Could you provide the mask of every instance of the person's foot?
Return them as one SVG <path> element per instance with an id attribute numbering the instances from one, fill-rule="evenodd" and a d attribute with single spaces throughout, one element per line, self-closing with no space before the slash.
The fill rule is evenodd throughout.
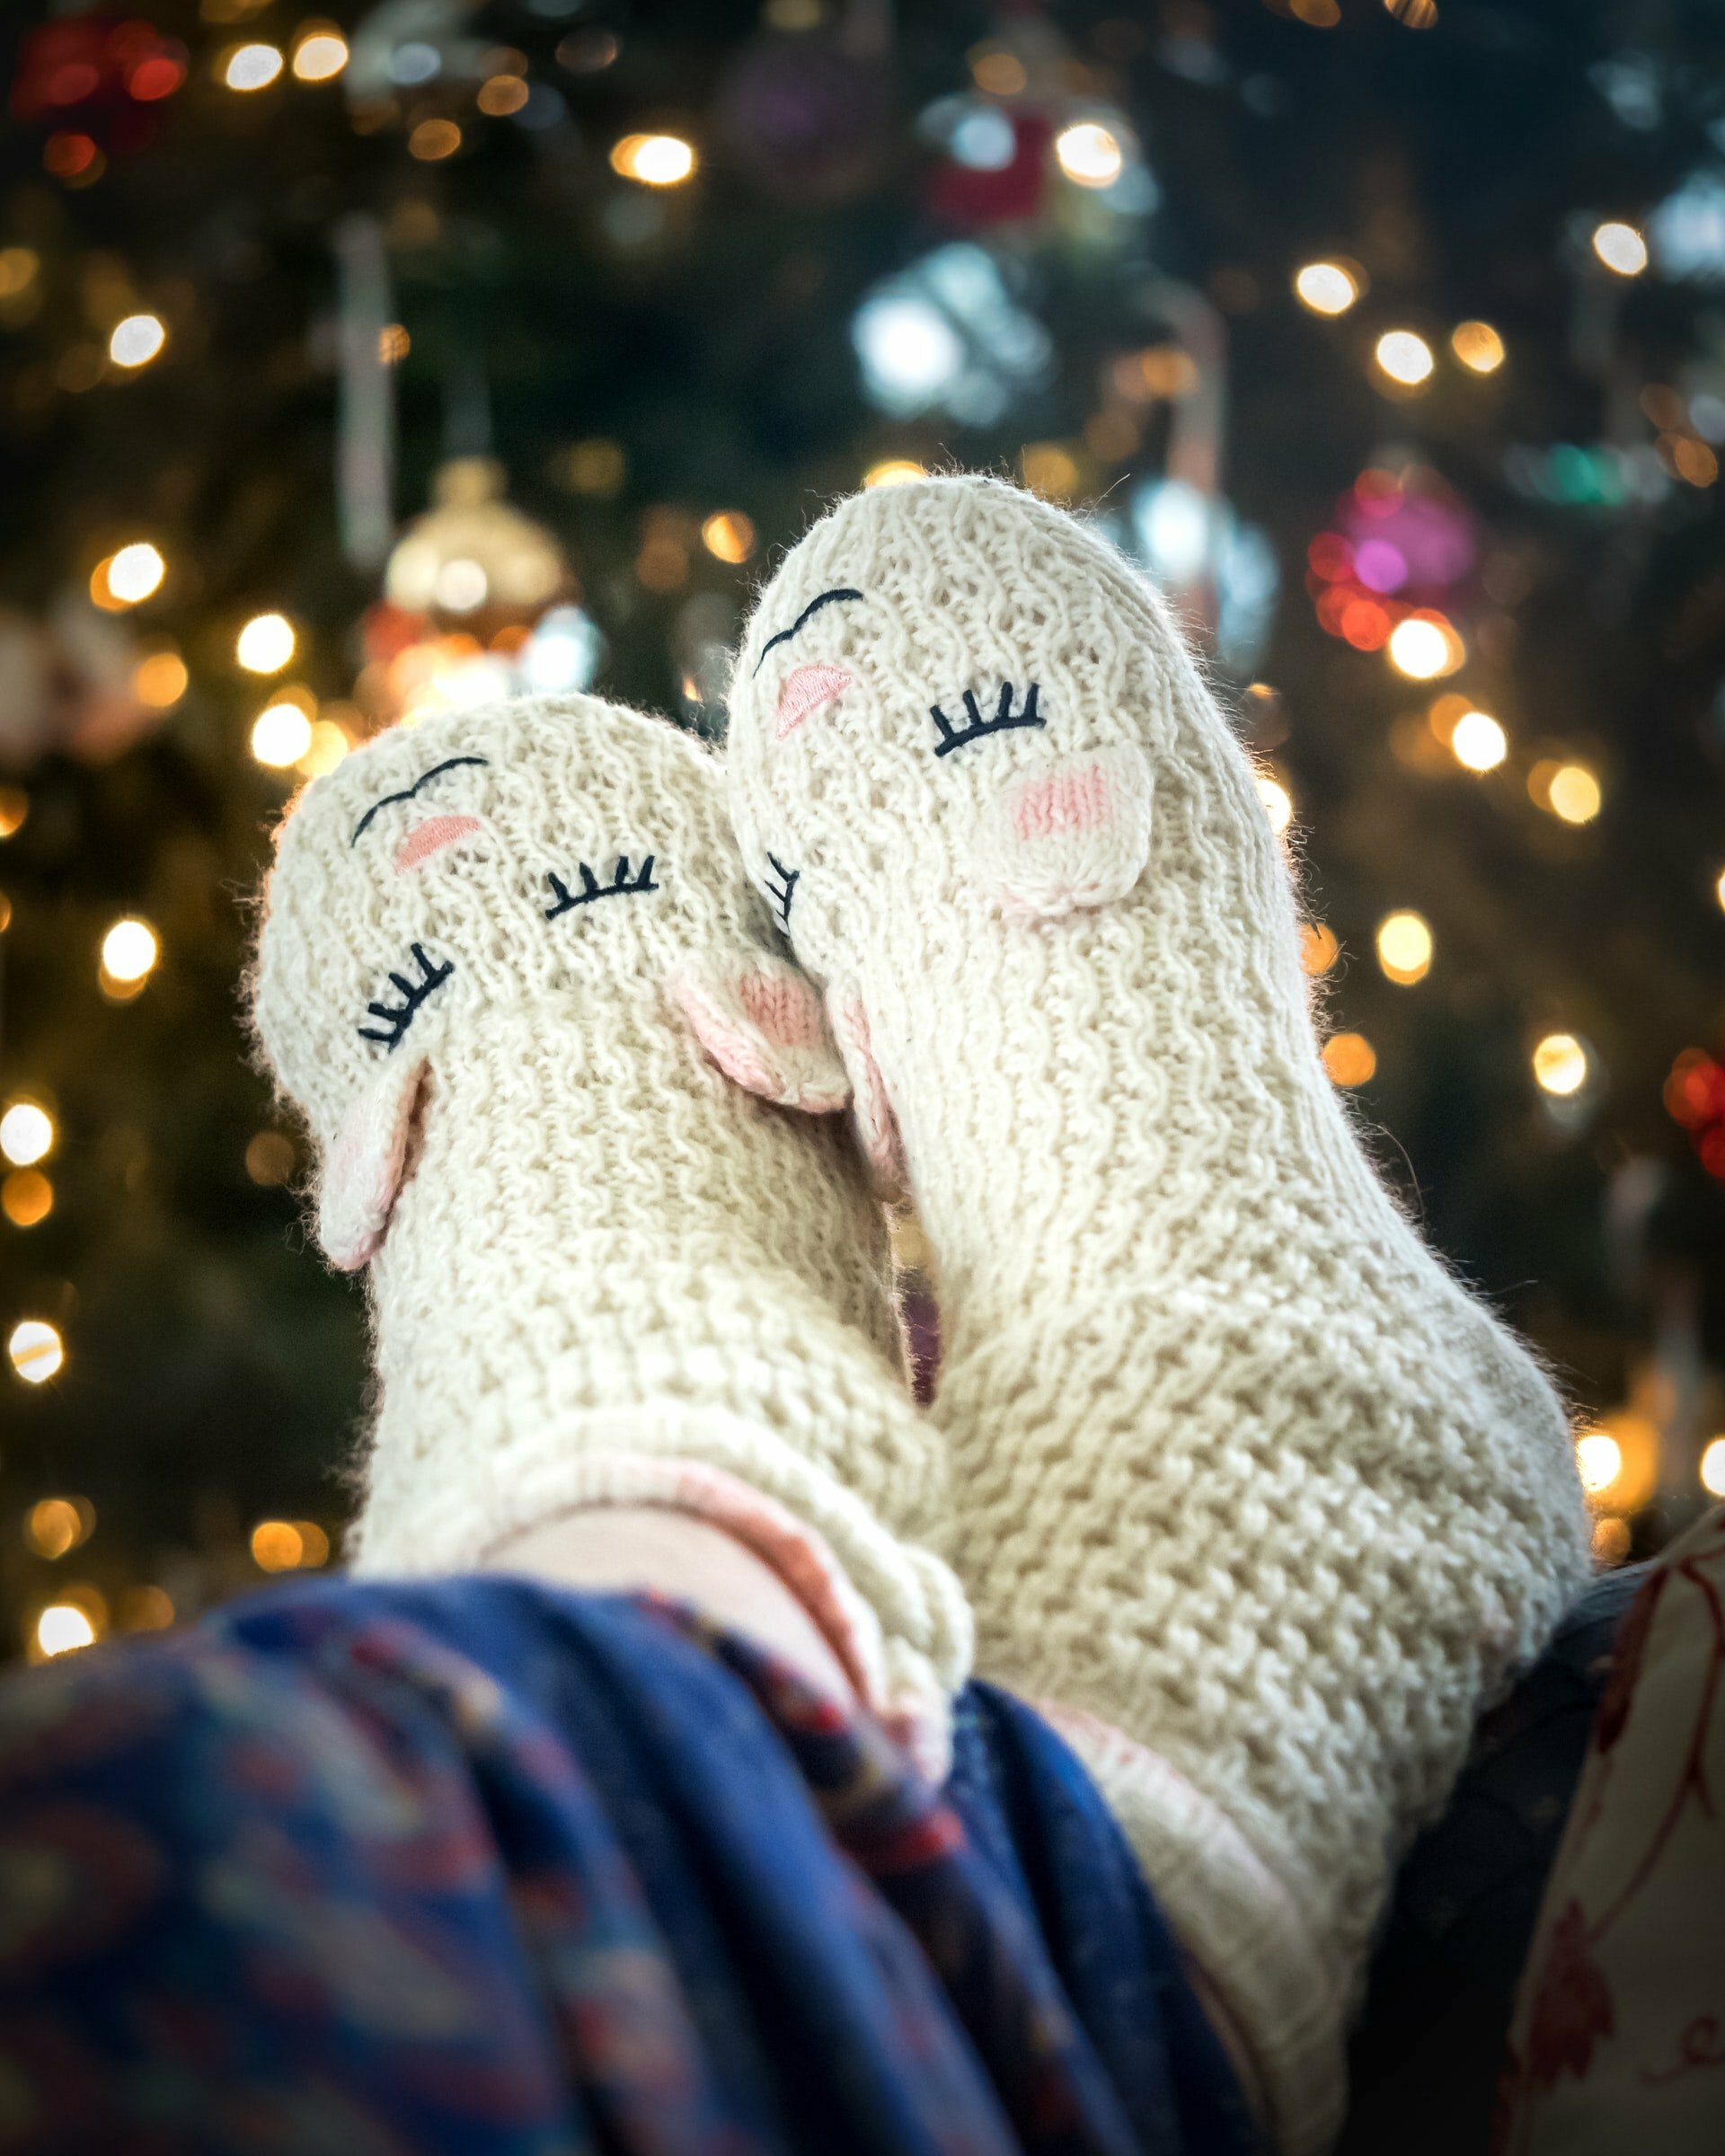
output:
<path id="1" fill-rule="evenodd" d="M 1384 1193 L 1322 1068 L 1299 959 L 1294 883 L 1241 752 L 1155 594 L 1097 534 L 1027 495 L 987 480 L 951 479 L 866 493 L 842 504 L 792 551 L 761 597 L 739 654 L 728 752 L 734 815 L 746 859 L 827 997 L 867 1144 L 883 1180 L 907 1179 L 933 1250 L 949 1352 L 933 1413 L 952 1440 L 959 1568 L 978 1615 L 979 1669 L 1049 1702 L 1109 1792 L 1164 1904 L 1250 2046 L 1286 2147 L 1318 2146 L 1337 2116 L 1342 2027 L 1396 1848 L 1442 1801 L 1484 1695 L 1538 1645 L 1585 1571 L 1584 1514 L 1562 1410 L 1535 1362 L 1427 1250 Z"/>
<path id="2" fill-rule="evenodd" d="M 712 754 L 666 722 L 579 696 L 443 715 L 379 737 L 306 789 L 282 827 L 252 983 L 258 1034 L 284 1089 L 305 1111 L 321 1157 L 317 1233 L 335 1265 L 368 1269 L 380 1398 L 357 1549 L 365 1570 L 420 1573 L 473 1565 L 580 1507 L 680 1509 L 723 1530 L 801 1601 L 860 1696 L 938 1748 L 949 1696 L 967 1668 L 969 1615 L 950 1570 L 924 1543 L 947 1522 L 943 1441 L 915 1411 L 892 1357 L 883 1233 L 836 1117 L 849 1090 L 809 984 L 783 957 L 737 855 Z"/>

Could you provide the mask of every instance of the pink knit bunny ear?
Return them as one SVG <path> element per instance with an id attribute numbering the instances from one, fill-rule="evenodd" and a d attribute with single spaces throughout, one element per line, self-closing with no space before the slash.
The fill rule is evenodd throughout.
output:
<path id="1" fill-rule="evenodd" d="M 842 1110 L 851 1093 L 845 1069 L 828 1037 L 818 994 L 807 978 L 782 960 L 765 953 L 735 966 L 684 968 L 670 983 L 671 997 L 710 1059 L 739 1085 L 776 1104 L 815 1114 Z"/>
<path id="2" fill-rule="evenodd" d="M 342 1271 L 356 1270 L 368 1262 L 382 1245 L 406 1171 L 415 1115 L 428 1066 L 426 1060 L 391 1057 L 348 1110 L 325 1158 L 319 1196 L 318 1238 L 331 1263 Z"/>
<path id="3" fill-rule="evenodd" d="M 833 1033 L 851 1082 L 855 1130 L 871 1168 L 876 1193 L 890 1203 L 903 1197 L 908 1190 L 909 1178 L 898 1119 L 873 1052 L 867 1012 L 860 994 L 848 988 L 836 985 L 828 994 L 827 1008 Z"/>
<path id="4" fill-rule="evenodd" d="M 1125 896 L 1135 886 L 1147 862 L 1151 829 L 1152 773 L 1147 757 L 1137 745 L 1125 744 L 1064 758 L 1016 778 L 989 805 L 978 837 L 976 863 L 988 901 L 1006 917 L 1052 919 L 1101 906 Z"/>

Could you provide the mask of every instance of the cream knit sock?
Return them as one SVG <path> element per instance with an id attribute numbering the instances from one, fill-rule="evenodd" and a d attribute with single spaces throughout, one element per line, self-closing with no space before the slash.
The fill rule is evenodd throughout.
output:
<path id="1" fill-rule="evenodd" d="M 787 1577 L 827 1632 L 864 1697 L 938 1758 L 948 1697 L 968 1668 L 969 1614 L 950 1570 L 924 1546 L 947 1515 L 942 1443 L 915 1413 L 892 1364 L 880 1215 L 859 1182 L 841 1124 L 782 1113 L 842 1108 L 847 1091 L 813 991 L 777 951 L 767 915 L 736 861 L 715 759 L 669 725 L 586 697 L 451 714 L 382 736 L 311 785 L 281 827 L 253 981 L 257 1034 L 285 1091 L 303 1109 L 322 1156 L 318 1237 L 336 1266 L 368 1266 L 380 1400 L 357 1551 L 362 1571 L 423 1573 L 471 1564 L 504 1540 L 579 1505 L 648 1501 L 694 1509 L 734 1531 Z"/>
<path id="2" fill-rule="evenodd" d="M 949 1347 L 934 1415 L 952 1440 L 959 1568 L 977 1613 L 978 1667 L 1052 1704 L 1109 1793 L 1166 1907 L 1250 2046 L 1284 2148 L 1322 2147 L 1340 2116 L 1343 2031 L 1396 1852 L 1444 1801 L 1481 1706 L 1539 1646 L 1586 1569 L 1582 1506 L 1561 1409 L 1533 1360 L 1421 1244 L 1376 1178 L 1322 1065 L 1299 963 L 1294 885 L 1236 746 L 1158 597 L 1113 550 L 1066 516 L 995 482 L 954 478 L 848 499 L 798 544 L 763 594 L 738 663 L 729 763 L 744 856 L 827 999 L 867 1145 L 885 1180 L 907 1174 L 934 1251 Z"/>

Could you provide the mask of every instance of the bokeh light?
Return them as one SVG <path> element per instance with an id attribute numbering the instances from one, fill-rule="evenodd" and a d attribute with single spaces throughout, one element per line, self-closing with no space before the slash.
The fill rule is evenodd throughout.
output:
<path id="1" fill-rule="evenodd" d="M 35 1630 L 35 1646 L 40 1656 L 46 1659 L 93 1646 L 98 1635 L 88 1612 L 72 1603 L 55 1603 L 45 1607 L 38 1616 Z"/>
<path id="2" fill-rule="evenodd" d="M 411 155 L 420 162 L 440 162 L 453 155 L 461 148 L 464 137 L 460 126 L 453 120 L 443 118 L 432 118 L 419 122 L 409 135 L 407 146 Z"/>
<path id="3" fill-rule="evenodd" d="M 621 176 L 647 186 L 663 188 L 679 185 L 689 180 L 696 169 L 697 158 L 692 144 L 674 134 L 637 133 L 625 136 L 614 146 L 610 154 L 610 164 Z"/>
<path id="4" fill-rule="evenodd" d="M 275 82 L 281 73 L 284 64 L 283 54 L 273 45 L 260 42 L 242 45 L 228 54 L 222 78 L 229 89 L 244 93 L 261 91 Z"/>
<path id="5" fill-rule="evenodd" d="M 63 1367 L 66 1359 L 63 1339 L 56 1327 L 45 1320 L 27 1319 L 16 1323 L 8 1338 L 7 1351 L 13 1370 L 27 1384 L 39 1385 L 48 1382 Z"/>
<path id="6" fill-rule="evenodd" d="M 50 1496 L 36 1502 L 24 1515 L 23 1538 L 31 1553 L 49 1561 L 57 1561 L 86 1541 L 95 1525 L 95 1511 L 87 1500 Z"/>
<path id="7" fill-rule="evenodd" d="M 249 1541 L 252 1560 L 261 1570 L 272 1573 L 297 1568 L 302 1564 L 305 1554 L 305 1540 L 297 1525 L 287 1520 L 267 1519 L 257 1524 Z"/>
<path id="8" fill-rule="evenodd" d="M 1423 384 L 1432 374 L 1435 363 L 1429 345 L 1422 337 L 1409 330 L 1396 330 L 1384 332 L 1377 340 L 1375 349 L 1376 362 L 1384 374 L 1401 386 L 1411 387 Z"/>
<path id="9" fill-rule="evenodd" d="M 157 547 L 146 541 L 128 543 L 101 563 L 92 578 L 91 592 L 97 604 L 111 608 L 135 605 L 150 597 L 160 588 L 166 572 L 166 561 Z"/>
<path id="10" fill-rule="evenodd" d="M 182 697 L 189 685 L 189 672 L 179 653 L 166 649 L 148 655 L 140 660 L 132 674 L 132 690 L 141 702 L 152 710 L 163 711 L 170 708 Z"/>
<path id="11" fill-rule="evenodd" d="M 1566 1032 L 1556 1032 L 1541 1038 L 1532 1052 L 1532 1068 L 1536 1082 L 1543 1091 L 1557 1098 L 1571 1098 L 1587 1083 L 1590 1072 L 1590 1061 L 1584 1045 L 1574 1036 Z"/>
<path id="12" fill-rule="evenodd" d="M 126 317 L 116 325 L 110 337 L 109 356 L 115 364 L 128 369 L 138 369 L 147 365 L 161 354 L 167 341 L 165 326 L 158 317 L 150 314 L 139 314 Z"/>
<path id="13" fill-rule="evenodd" d="M 1407 615 L 1391 631 L 1385 649 L 1392 665 L 1408 679 L 1433 680 L 1455 670 L 1466 656 L 1458 635 L 1442 616 L 1428 612 Z"/>
<path id="14" fill-rule="evenodd" d="M 1377 1069 L 1376 1053 L 1364 1034 L 1349 1031 L 1332 1035 L 1323 1045 L 1322 1058 L 1326 1073 L 1334 1083 L 1344 1088 L 1354 1088 L 1368 1082 Z"/>
<path id="15" fill-rule="evenodd" d="M 344 38 L 334 28 L 303 29 L 293 51 L 293 72 L 299 80 L 309 83 L 323 83 L 333 79 L 346 68 L 350 52 Z"/>
<path id="16" fill-rule="evenodd" d="M 1497 371 L 1503 364 L 1506 355 L 1501 337 L 1493 326 L 1482 321 L 1470 320 L 1457 324 L 1451 334 L 1450 342 L 1453 352 L 1463 366 L 1479 375 L 1489 375 Z"/>
<path id="17" fill-rule="evenodd" d="M 1404 986 L 1419 983 L 1429 972 L 1434 954 L 1434 939 L 1429 923 L 1421 914 L 1411 909 L 1402 909 L 1386 915 L 1376 930 L 1376 945 L 1380 968 L 1390 980 Z"/>
<path id="18" fill-rule="evenodd" d="M 56 1130 L 52 1117 L 38 1101 L 22 1099 L 12 1101 L 0 1115 L 0 1152 L 10 1164 L 21 1167 L 32 1165 L 47 1157 L 55 1144 Z"/>
<path id="19" fill-rule="evenodd" d="M 1618 1565 L 1628 1555 L 1632 1541 L 1632 1533 L 1628 1522 L 1614 1515 L 1606 1515 L 1594 1521 L 1590 1540 L 1591 1551 L 1597 1562 L 1605 1567 Z"/>
<path id="20" fill-rule="evenodd" d="M 1457 762 L 1468 770 L 1482 774 L 1497 768 L 1506 760 L 1508 744 L 1505 729 L 1497 720 L 1481 710 L 1468 709 L 1457 719 L 1450 731 L 1448 745 Z"/>
<path id="21" fill-rule="evenodd" d="M 1568 762 L 1560 764 L 1550 774 L 1544 791 L 1551 812 L 1563 821 L 1579 826 L 1597 818 L 1602 806 L 1602 791 L 1598 779 L 1589 767 L 1580 763 Z"/>
<path id="22" fill-rule="evenodd" d="M 1699 1478 L 1703 1489 L 1713 1497 L 1725 1498 L 1725 1436 L 1716 1436 L 1703 1447 L 1699 1464 Z"/>
<path id="23" fill-rule="evenodd" d="M 1118 180 L 1124 167 L 1125 154 L 1117 134 L 1098 120 L 1083 120 L 1066 127 L 1056 137 L 1054 146 L 1056 158 L 1064 174 L 1077 184 L 1090 188 L 1104 188 Z"/>
<path id="24" fill-rule="evenodd" d="M 1288 829 L 1293 816 L 1293 801 L 1288 789 L 1278 779 L 1268 773 L 1260 773 L 1256 777 L 1257 791 L 1273 832 L 1279 835 Z"/>
<path id="25" fill-rule="evenodd" d="M 101 965 L 103 973 L 113 982 L 124 985 L 143 982 L 158 963 L 160 950 L 158 936 L 147 922 L 133 915 L 117 920 L 105 933 L 101 947 Z"/>
<path id="26" fill-rule="evenodd" d="M 1361 291 L 1357 276 L 1347 267 L 1332 261 L 1321 261 L 1305 264 L 1296 274 L 1293 287 L 1298 298 L 1311 311 L 1327 316 L 1339 316 L 1356 304 Z"/>
<path id="27" fill-rule="evenodd" d="M 279 672 L 292 660 L 296 646 L 296 635 L 292 626 L 283 614 L 271 612 L 252 618 L 242 630 L 236 642 L 236 658 L 241 667 L 251 672 L 264 675 Z"/>
<path id="28" fill-rule="evenodd" d="M 755 551 L 756 541 L 756 528 L 751 519 L 741 511 L 728 511 L 709 516 L 701 526 L 702 543 L 714 557 L 728 563 L 739 564 L 748 561 Z"/>
<path id="29" fill-rule="evenodd" d="M 1326 974 L 1334 965 L 1340 955 L 1339 941 L 1333 932 L 1325 924 L 1318 923 L 1302 923 L 1300 932 L 1302 968 L 1307 976 L 1315 978 Z"/>
<path id="30" fill-rule="evenodd" d="M 1623 1462 L 1622 1448 L 1617 1439 L 1603 1429 L 1592 1429 L 1578 1436 L 1575 1447 L 1578 1471 L 1584 1489 L 1589 1496 L 1599 1496 L 1609 1490 L 1621 1475 Z"/>
<path id="31" fill-rule="evenodd" d="M 490 118 L 508 117 L 522 110 L 529 102 L 532 93 L 528 83 L 519 75 L 505 73 L 490 77 L 481 87 L 476 97 L 477 108 Z"/>
<path id="32" fill-rule="evenodd" d="M 313 749 L 314 729 L 312 719 L 296 703 L 283 702 L 270 704 L 254 720 L 250 737 L 251 752 L 258 763 L 270 769 L 285 769 L 299 763 Z"/>
<path id="33" fill-rule="evenodd" d="M 34 1168 L 21 1168 L 11 1171 L 0 1183 L 0 1210 L 12 1224 L 24 1230 L 37 1226 L 52 1213 L 56 1197 L 49 1177 Z"/>
<path id="34" fill-rule="evenodd" d="M 862 483 L 865 489 L 909 483 L 928 477 L 926 467 L 913 459 L 900 457 L 881 460 L 871 465 L 862 475 Z"/>
<path id="35" fill-rule="evenodd" d="M 1592 235 L 1593 250 L 1598 260 L 1608 269 L 1619 276 L 1632 278 L 1640 274 L 1648 266 L 1648 250 L 1644 238 L 1633 225 L 1619 221 L 1608 221 L 1598 225 Z"/>

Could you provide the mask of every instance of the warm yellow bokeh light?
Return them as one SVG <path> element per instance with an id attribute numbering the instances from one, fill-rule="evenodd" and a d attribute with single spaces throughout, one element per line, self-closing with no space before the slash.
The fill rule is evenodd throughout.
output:
<path id="1" fill-rule="evenodd" d="M 284 702 L 272 704 L 255 720 L 250 736 L 251 751 L 257 763 L 272 769 L 285 769 L 299 763 L 312 750 L 314 737 L 313 722 L 298 705 Z"/>
<path id="2" fill-rule="evenodd" d="M 327 719 L 318 719 L 311 725 L 309 744 L 296 762 L 296 768 L 306 777 L 319 777 L 334 769 L 349 753 L 352 745 L 340 722 Z"/>
<path id="3" fill-rule="evenodd" d="M 265 1520 L 255 1525 L 251 1539 L 251 1551 L 255 1564 L 267 1572 L 291 1570 L 301 1565 L 305 1553 L 304 1538 L 296 1524 L 285 1520 Z"/>
<path id="4" fill-rule="evenodd" d="M 641 184 L 655 187 L 669 187 L 684 183 L 694 174 L 697 160 L 692 145 L 680 137 L 668 134 L 632 134 L 620 139 L 609 153 L 612 168 L 623 176 Z"/>
<path id="5" fill-rule="evenodd" d="M 21 1167 L 32 1165 L 48 1156 L 54 1145 L 56 1135 L 54 1121 L 49 1112 L 34 1100 L 20 1100 L 10 1103 L 0 1116 L 0 1152 L 10 1164 Z"/>
<path id="6" fill-rule="evenodd" d="M 1645 240 L 1635 227 L 1621 221 L 1607 221 L 1600 225 L 1592 234 L 1592 247 L 1598 260 L 1612 271 L 1625 278 L 1638 276 L 1647 266 L 1649 256 Z"/>
<path id="7" fill-rule="evenodd" d="M 153 710 L 168 710 L 182 697 L 189 685 L 189 671 L 177 652 L 163 651 L 146 656 L 136 667 L 132 678 L 133 692 L 143 704 Z"/>
<path id="8" fill-rule="evenodd" d="M 865 489 L 909 483 L 928 477 L 926 468 L 916 460 L 906 458 L 891 458 L 880 461 L 870 466 L 862 476 Z"/>
<path id="9" fill-rule="evenodd" d="M 51 1604 L 40 1613 L 35 1630 L 35 1644 L 40 1657 L 49 1658 L 90 1647 L 96 1642 L 97 1631 L 88 1613 L 73 1603 Z"/>
<path id="10" fill-rule="evenodd" d="M 342 72 L 349 61 L 349 48 L 344 38 L 333 30 L 322 29 L 303 34 L 294 51 L 293 72 L 303 82 L 318 83 L 332 80 Z"/>
<path id="11" fill-rule="evenodd" d="M 55 1562 L 86 1540 L 94 1524 L 94 1510 L 86 1501 L 54 1497 L 39 1500 L 25 1515 L 23 1533 L 26 1544 L 35 1555 Z"/>
<path id="12" fill-rule="evenodd" d="M 1577 1438 L 1575 1449 L 1578 1471 L 1584 1489 L 1590 1495 L 1598 1495 L 1607 1490 L 1618 1479 L 1623 1470 L 1623 1451 L 1617 1440 L 1605 1430 L 1588 1430 Z"/>
<path id="13" fill-rule="evenodd" d="M 701 537 L 708 551 L 718 559 L 728 563 L 739 564 L 747 561 L 754 552 L 756 539 L 756 528 L 751 519 L 739 510 L 714 514 L 706 518 L 701 528 Z"/>
<path id="14" fill-rule="evenodd" d="M 464 137 L 460 125 L 447 118 L 431 118 L 420 122 L 410 133 L 407 146 L 411 155 L 420 162 L 440 162 L 453 155 L 461 148 Z"/>
<path id="15" fill-rule="evenodd" d="M 1458 763 L 1470 771 L 1483 774 L 1499 767 L 1508 755 L 1508 737 L 1501 724 L 1488 713 L 1471 708 L 1456 720 L 1449 736 L 1449 748 Z"/>
<path id="16" fill-rule="evenodd" d="M 129 370 L 145 367 L 160 355 L 166 343 L 166 330 L 160 319 L 152 314 L 138 314 L 125 318 L 116 325 L 110 338 L 109 356 L 115 364 Z"/>
<path id="17" fill-rule="evenodd" d="M 1293 817 L 1292 797 L 1286 786 L 1270 774 L 1260 773 L 1256 778 L 1257 791 L 1273 831 L 1278 835 L 1287 831 Z"/>
<path id="18" fill-rule="evenodd" d="M 154 929 L 144 920 L 128 915 L 114 923 L 105 933 L 101 949 L 102 968 L 112 981 L 123 985 L 143 981 L 155 968 L 159 959 L 159 941 Z"/>
<path id="19" fill-rule="evenodd" d="M 1340 955 L 1339 941 L 1333 932 L 1324 923 L 1305 923 L 1302 924 L 1300 932 L 1302 968 L 1308 977 L 1321 977 L 1332 968 Z"/>
<path id="20" fill-rule="evenodd" d="M 1327 1074 L 1334 1084 L 1347 1088 L 1356 1087 L 1368 1082 L 1378 1066 L 1376 1051 L 1365 1036 L 1357 1032 L 1344 1032 L 1331 1036 L 1324 1044 L 1321 1056 Z"/>
<path id="21" fill-rule="evenodd" d="M 54 1190 L 49 1177 L 34 1168 L 13 1169 L 0 1183 L 0 1209 L 13 1225 L 26 1229 L 38 1225 L 54 1210 Z"/>
<path id="22" fill-rule="evenodd" d="M 1713 1497 L 1725 1498 L 1725 1436 L 1717 1436 L 1711 1439 L 1702 1453 L 1699 1467 L 1699 1477 L 1703 1489 Z"/>
<path id="23" fill-rule="evenodd" d="M 1629 1523 L 1615 1515 L 1606 1515 L 1595 1520 L 1590 1539 L 1592 1554 L 1601 1565 L 1617 1565 L 1628 1553 L 1632 1540 Z"/>
<path id="24" fill-rule="evenodd" d="M 1376 362 L 1385 376 L 1401 385 L 1412 387 L 1423 382 L 1432 374 L 1435 363 L 1429 344 L 1412 331 L 1398 330 L 1384 332 L 1378 340 L 1375 349 Z"/>
<path id="25" fill-rule="evenodd" d="M 146 541 L 127 544 L 100 565 L 92 579 L 91 591 L 97 603 L 111 607 L 137 605 L 151 596 L 162 586 L 166 568 L 164 558 L 155 545 Z"/>
<path id="26" fill-rule="evenodd" d="M 1602 804 L 1602 791 L 1597 776 L 1587 765 L 1578 763 L 1564 763 L 1550 774 L 1544 788 L 1546 802 L 1552 813 L 1570 825 L 1585 825 L 1598 816 Z"/>
<path id="27" fill-rule="evenodd" d="M 1725 910 L 1725 870 L 1721 870 L 1714 884 L 1714 896 L 1721 910 Z"/>
<path id="28" fill-rule="evenodd" d="M 531 92 L 528 83 L 518 75 L 505 73 L 490 77 L 481 87 L 475 98 L 479 110 L 489 117 L 506 117 L 519 111 L 530 101 Z"/>
<path id="29" fill-rule="evenodd" d="M 1305 264 L 1294 278 L 1294 289 L 1300 301 L 1313 312 L 1328 316 L 1339 316 L 1353 305 L 1359 296 L 1359 286 L 1356 277 L 1347 267 L 1329 260 Z"/>
<path id="30" fill-rule="evenodd" d="M 1387 657 L 1397 671 L 1411 680 L 1435 679 L 1452 669 L 1455 662 L 1450 635 L 1439 622 L 1412 614 L 1396 624 L 1386 643 Z"/>
<path id="31" fill-rule="evenodd" d="M 1589 1076 L 1589 1060 L 1585 1047 L 1573 1035 L 1555 1032 L 1542 1038 L 1532 1051 L 1532 1067 L 1536 1082 L 1544 1091 L 1560 1098 L 1571 1097 L 1581 1090 Z"/>
<path id="32" fill-rule="evenodd" d="M 55 1326 L 42 1320 L 23 1320 L 14 1327 L 8 1339 L 8 1356 L 15 1372 L 25 1383 L 34 1385 L 48 1382 L 62 1368 L 66 1358 L 62 1339 Z"/>
<path id="33" fill-rule="evenodd" d="M 1463 366 L 1478 374 L 1489 376 L 1502 366 L 1506 354 L 1501 337 L 1493 326 L 1482 321 L 1471 320 L 1458 323 L 1451 334 L 1450 342 L 1453 352 Z"/>
<path id="34" fill-rule="evenodd" d="M 1380 967 L 1389 979 L 1400 985 L 1413 985 L 1423 979 L 1429 971 L 1434 955 L 1434 941 L 1429 925 L 1422 915 L 1409 908 L 1391 913 L 1380 923 L 1376 932 L 1376 946 Z"/>
<path id="35" fill-rule="evenodd" d="M 1076 121 L 1061 130 L 1054 140 L 1055 155 L 1063 173 L 1076 183 L 1090 188 L 1103 188 L 1115 182 L 1124 167 L 1124 153 L 1118 137 L 1100 121 Z"/>
<path id="36" fill-rule="evenodd" d="M 278 673 L 292 660 L 296 645 L 296 632 L 288 619 L 279 613 L 268 613 L 251 619 L 241 631 L 236 644 L 236 655 L 239 664 L 247 670 L 261 675 Z"/>
<path id="37" fill-rule="evenodd" d="M 252 93 L 267 87 L 279 76 L 285 62 L 279 49 L 266 43 L 251 43 L 237 48 L 228 57 L 223 78 L 227 87 L 239 93 Z"/>

